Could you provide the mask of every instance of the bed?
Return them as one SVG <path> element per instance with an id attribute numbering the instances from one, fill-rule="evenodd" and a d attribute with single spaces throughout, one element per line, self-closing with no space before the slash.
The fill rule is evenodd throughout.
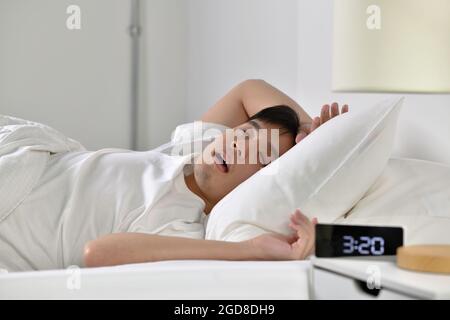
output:
<path id="1" fill-rule="evenodd" d="M 88 269 L 74 269 L 9 273 L 0 274 L 0 299 L 187 299 L 265 299 L 269 300 L 290 299 L 298 300 L 312 298 L 311 279 L 312 268 L 310 260 L 300 261 L 227 261 L 205 260 L 186 260 L 184 261 L 167 261 Z M 392 158 L 377 181 L 347 216 L 336 220 L 335 223 L 403 225 L 406 229 L 406 243 L 450 243 L 450 234 L 446 231 L 450 229 L 450 183 L 450 166 L 432 162 L 410 159 Z"/>
<path id="2" fill-rule="evenodd" d="M 270 300 L 285 299 L 306 299 L 310 298 L 309 285 L 311 266 L 310 261 L 260 261 L 256 262 L 242 261 L 188 260 L 184 261 L 166 261 L 110 267 L 87 269 L 75 269 L 12 273 L 0 275 L 0 299 L 173 299 L 177 300 L 198 299 L 202 300 L 215 299 L 266 299 Z"/>
<path id="3" fill-rule="evenodd" d="M 270 300 L 287 299 L 311 299 L 311 278 L 312 269 L 310 260 L 302 261 L 226 261 L 192 260 L 190 261 L 168 261 L 89 269 L 76 269 L 7 273 L 0 270 L 0 299 L 266 299 Z M 437 241 L 441 243 L 450 243 L 450 194 L 450 159 L 444 164 L 409 159 L 391 158 L 382 174 L 349 214 L 334 221 L 338 223 L 367 224 L 402 224 L 407 226 L 407 243 L 431 243 Z M 416 135 L 412 132 L 410 137 L 403 137 L 398 143 L 408 145 Z M 437 152 L 446 146 L 437 145 Z M 380 216 L 378 212 L 383 212 L 384 217 Z M 426 125 L 428 131 L 433 129 Z"/>

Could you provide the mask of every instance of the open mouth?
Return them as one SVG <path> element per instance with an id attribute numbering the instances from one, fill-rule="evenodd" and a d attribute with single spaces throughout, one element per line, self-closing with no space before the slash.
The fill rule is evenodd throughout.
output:
<path id="1" fill-rule="evenodd" d="M 217 153 L 214 152 L 214 161 L 216 166 L 221 172 L 226 173 L 229 171 L 229 168 L 226 162 L 221 154 Z"/>

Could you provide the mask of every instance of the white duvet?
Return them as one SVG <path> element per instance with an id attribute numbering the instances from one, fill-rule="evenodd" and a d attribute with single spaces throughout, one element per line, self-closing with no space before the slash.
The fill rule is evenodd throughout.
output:
<path id="1" fill-rule="evenodd" d="M 118 232 L 139 232 L 153 234 L 194 238 L 204 238 L 204 202 L 187 188 L 183 175 L 185 166 L 192 155 L 172 156 L 153 150 L 142 152 L 111 148 L 94 151 L 86 151 L 82 145 L 47 126 L 33 122 L 0 115 L 0 269 L 11 271 L 36 270 L 62 268 L 72 265 L 83 266 L 83 248 L 86 243 L 103 235 Z"/>
<path id="2" fill-rule="evenodd" d="M 406 233 L 405 244 L 450 244 L 450 167 L 442 164 L 421 160 L 396 158 L 390 160 L 382 175 L 351 211 L 343 218 L 336 219 L 335 223 L 404 226 Z"/>
<path id="3" fill-rule="evenodd" d="M 84 151 L 85 149 L 80 143 L 65 136 L 50 127 L 34 122 L 12 117 L 0 115 L 0 222 L 4 220 L 21 202 L 31 190 L 33 186 L 42 174 L 44 170 L 51 153 L 61 153 L 69 151 Z"/>

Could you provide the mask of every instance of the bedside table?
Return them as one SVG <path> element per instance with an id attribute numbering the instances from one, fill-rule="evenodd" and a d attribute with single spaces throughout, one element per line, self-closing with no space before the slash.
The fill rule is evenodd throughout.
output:
<path id="1" fill-rule="evenodd" d="M 378 257 L 355 257 L 333 258 L 317 258 L 312 258 L 313 265 L 312 276 L 312 297 L 319 300 L 324 299 L 352 299 L 356 300 L 367 299 L 450 299 L 450 275 L 407 271 L 397 267 L 394 259 L 388 260 L 382 260 Z"/>

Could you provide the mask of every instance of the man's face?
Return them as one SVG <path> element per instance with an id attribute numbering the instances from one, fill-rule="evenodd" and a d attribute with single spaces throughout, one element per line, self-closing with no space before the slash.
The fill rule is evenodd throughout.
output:
<path id="1" fill-rule="evenodd" d="M 218 201 L 226 195 L 241 183 L 282 154 L 291 148 L 294 144 L 294 137 L 276 125 L 267 123 L 257 120 L 252 120 L 222 134 L 206 147 L 201 156 L 196 159 L 194 167 L 194 171 L 195 179 L 200 188 L 212 198 Z"/>

